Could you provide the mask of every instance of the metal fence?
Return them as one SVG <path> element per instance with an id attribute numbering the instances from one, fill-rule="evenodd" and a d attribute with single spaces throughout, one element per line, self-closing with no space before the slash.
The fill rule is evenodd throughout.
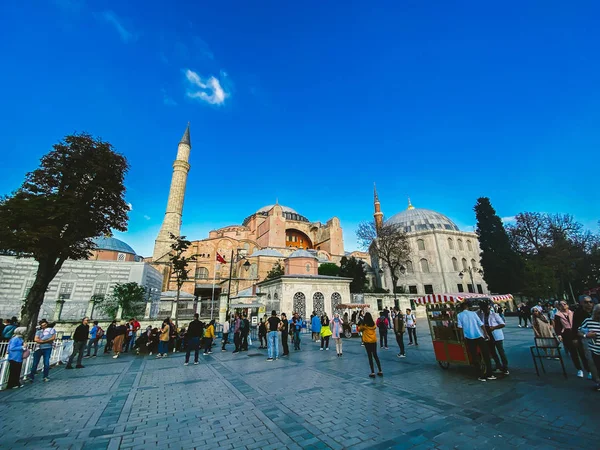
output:
<path id="1" fill-rule="evenodd" d="M 72 341 L 68 340 L 62 341 L 55 341 L 51 354 L 50 361 L 50 365 L 53 366 L 66 361 L 71 353 L 73 346 Z M 7 352 L 8 342 L 1 342 L 0 347 L 0 390 L 6 389 L 9 373 L 8 350 Z M 31 343 L 26 344 L 30 351 L 30 356 L 23 360 L 21 375 L 23 377 L 31 372 L 33 361 L 34 351 L 37 347 L 36 343 L 31 342 Z M 37 370 L 41 370 L 43 366 L 43 358 L 41 358 Z"/>

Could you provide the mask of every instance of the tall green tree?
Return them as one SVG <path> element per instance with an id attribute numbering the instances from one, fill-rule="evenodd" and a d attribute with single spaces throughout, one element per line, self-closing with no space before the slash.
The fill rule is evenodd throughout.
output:
<path id="1" fill-rule="evenodd" d="M 319 275 L 330 276 L 339 276 L 340 274 L 340 266 L 334 263 L 324 263 L 318 266 L 318 273 Z"/>
<path id="2" fill-rule="evenodd" d="M 359 244 L 363 249 L 368 249 L 372 257 L 379 262 L 379 266 L 385 266 L 389 269 L 394 289 L 398 282 L 400 269 L 406 262 L 409 258 L 411 250 L 406 233 L 398 224 L 388 223 L 384 223 L 379 229 L 374 221 L 360 223 L 357 232 L 357 236 Z"/>
<path id="3" fill-rule="evenodd" d="M 270 279 L 277 278 L 284 275 L 285 274 L 285 270 L 282 264 L 278 261 L 273 266 L 271 270 L 267 273 L 266 278 L 266 279 Z"/>
<path id="4" fill-rule="evenodd" d="M 21 323 L 29 328 L 29 338 L 33 337 L 41 305 L 49 285 L 67 259 L 87 259 L 95 247 L 92 238 L 103 235 L 111 235 L 113 230 L 126 231 L 129 207 L 125 200 L 124 178 L 128 169 L 126 158 L 115 152 L 110 144 L 85 133 L 67 136 L 42 158 L 39 168 L 27 174 L 21 187 L 11 195 L 0 199 L 0 251 L 34 258 L 38 264 L 34 282 L 23 304 L 21 312 Z"/>
<path id="5" fill-rule="evenodd" d="M 123 318 L 127 318 L 138 317 L 145 312 L 146 302 L 146 288 L 135 282 L 117 283 L 113 288 L 107 299 L 99 304 L 99 309 L 113 319 L 117 317 L 117 313 L 121 308 Z"/>
<path id="6" fill-rule="evenodd" d="M 508 235 L 500 218 L 491 204 L 490 199 L 486 197 L 480 197 L 474 208 L 477 221 L 476 232 L 479 238 L 481 265 L 484 271 L 484 278 L 490 290 L 497 293 L 516 293 L 521 291 L 523 274 L 523 264 L 517 253 L 513 249 Z"/>
<path id="7" fill-rule="evenodd" d="M 188 255 L 188 250 L 191 245 L 191 241 L 187 240 L 185 236 L 176 236 L 170 233 L 170 238 L 172 242 L 170 246 L 171 250 L 169 254 L 169 261 L 171 268 L 171 278 L 173 278 L 176 284 L 177 289 L 176 302 L 178 305 L 181 289 L 186 281 L 189 279 L 190 263 L 196 261 L 196 255 Z M 177 319 L 176 314 L 174 319 Z"/>
<path id="8" fill-rule="evenodd" d="M 341 259 L 339 276 L 343 277 L 352 278 L 352 282 L 350 284 L 350 293 L 362 293 L 366 291 L 367 285 L 367 279 L 365 269 L 365 265 L 363 261 L 353 257 L 348 258 L 344 256 Z"/>

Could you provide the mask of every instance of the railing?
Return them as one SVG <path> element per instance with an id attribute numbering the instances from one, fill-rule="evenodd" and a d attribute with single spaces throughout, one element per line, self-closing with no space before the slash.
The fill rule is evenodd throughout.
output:
<path id="1" fill-rule="evenodd" d="M 50 358 L 50 364 L 51 366 L 66 362 L 66 360 L 72 351 L 73 343 L 69 340 L 65 340 L 63 341 L 55 341 L 53 347 Z M 1 342 L 0 347 L 0 390 L 6 389 L 9 374 L 8 347 L 8 342 Z M 31 342 L 26 345 L 30 351 L 30 356 L 22 361 L 21 379 L 22 378 L 30 373 L 33 362 L 34 351 L 37 346 L 36 343 Z M 37 370 L 43 367 L 43 358 L 41 358 Z"/>

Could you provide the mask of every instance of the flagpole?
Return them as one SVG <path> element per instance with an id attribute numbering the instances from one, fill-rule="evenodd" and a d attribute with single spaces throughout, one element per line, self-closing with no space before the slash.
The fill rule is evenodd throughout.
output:
<path id="1" fill-rule="evenodd" d="M 215 288 L 216 276 L 217 260 L 215 259 L 214 269 L 214 273 L 212 286 L 211 305 L 211 320 L 213 319 L 214 307 L 214 296 Z"/>

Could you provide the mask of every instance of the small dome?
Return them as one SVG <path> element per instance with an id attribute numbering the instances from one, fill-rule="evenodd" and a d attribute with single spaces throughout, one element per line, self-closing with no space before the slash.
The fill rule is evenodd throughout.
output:
<path id="1" fill-rule="evenodd" d="M 311 258 L 316 259 L 315 255 L 306 250 L 300 249 L 295 251 L 287 258 Z"/>
<path id="2" fill-rule="evenodd" d="M 135 255 L 136 253 L 128 244 L 120 240 L 113 237 L 98 237 L 93 239 L 93 241 L 96 245 L 98 250 L 113 251 Z"/>
<path id="3" fill-rule="evenodd" d="M 440 213 L 431 210 L 419 208 L 411 208 L 396 214 L 389 218 L 385 223 L 388 224 L 388 223 L 400 225 L 407 232 L 414 232 L 438 229 L 441 230 L 460 231 L 457 225 L 450 219 L 446 216 Z"/>
<path id="4" fill-rule="evenodd" d="M 279 258 L 283 257 L 283 254 L 276 250 L 270 248 L 266 248 L 264 249 L 258 250 L 248 256 L 250 257 L 265 256 L 275 257 L 279 257 Z"/>

